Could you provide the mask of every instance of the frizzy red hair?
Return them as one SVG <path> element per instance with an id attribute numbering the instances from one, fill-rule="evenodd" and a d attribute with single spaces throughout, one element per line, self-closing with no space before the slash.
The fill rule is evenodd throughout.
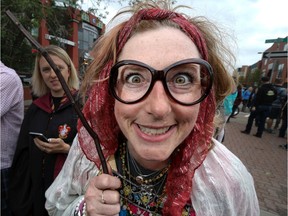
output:
<path id="1" fill-rule="evenodd" d="M 83 109 L 83 112 L 93 129 L 98 134 L 105 158 L 114 154 L 118 146 L 118 139 L 121 132 L 113 114 L 115 100 L 109 93 L 109 86 L 107 78 L 109 77 L 110 69 L 116 61 L 119 54 L 129 38 L 140 28 L 143 32 L 145 29 L 141 23 L 155 22 L 155 28 L 159 26 L 159 21 L 164 26 L 171 22 L 177 25 L 195 44 L 204 60 L 209 61 L 210 56 L 208 52 L 205 39 L 199 29 L 183 16 L 172 11 L 168 10 L 150 7 L 149 9 L 142 9 L 138 11 L 127 21 L 116 26 L 103 36 L 96 45 L 93 55 L 94 61 L 90 66 L 82 85 L 83 96 L 88 96 L 88 99 Z M 214 90 L 212 90 L 206 99 L 201 103 L 198 117 L 195 126 L 189 135 L 179 147 L 177 153 L 172 155 L 172 162 L 169 171 L 166 184 L 167 200 L 164 205 L 163 215 L 181 215 L 184 207 L 190 199 L 192 187 L 192 180 L 195 171 L 202 163 L 206 156 L 211 145 L 211 140 L 213 133 L 213 121 L 216 105 Z M 93 140 L 80 121 L 78 127 L 80 145 L 87 158 L 100 167 L 100 161 Z M 215 57 L 212 62 L 221 64 Z M 230 78 L 222 78 L 227 81 Z"/>

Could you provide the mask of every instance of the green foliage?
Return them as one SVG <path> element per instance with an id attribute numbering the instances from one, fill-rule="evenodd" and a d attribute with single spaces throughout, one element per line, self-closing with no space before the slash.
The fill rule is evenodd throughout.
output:
<path id="1" fill-rule="evenodd" d="M 10 10 L 27 31 L 31 32 L 31 31 L 39 28 L 41 20 L 46 19 L 46 24 L 50 34 L 62 38 L 67 38 L 72 31 L 69 27 L 69 22 L 71 19 L 67 12 L 67 8 L 70 4 L 60 7 L 56 7 L 55 1 L 51 0 L 51 5 L 42 5 L 41 0 L 1 0 L 1 59 L 6 65 L 15 69 L 19 73 L 31 73 L 33 69 L 35 54 L 31 53 L 34 48 L 30 43 L 16 26 L 9 18 L 6 14 L 6 10 Z M 78 7 L 75 0 L 71 1 L 71 5 Z M 60 45 L 58 41 L 51 41 L 52 44 Z"/>
<path id="2" fill-rule="evenodd" d="M 246 80 L 248 86 L 259 86 L 261 77 L 261 73 L 260 68 L 259 70 L 258 68 L 254 70 L 249 73 Z"/>
<path id="3" fill-rule="evenodd" d="M 41 2 L 38 0 L 1 0 L 1 60 L 8 66 L 14 68 L 18 72 L 25 72 L 30 71 L 33 64 L 32 60 L 34 55 L 31 52 L 31 47 L 30 43 L 26 40 L 24 36 L 12 22 L 8 17 L 5 12 L 6 10 L 10 10 L 18 19 L 23 26 L 29 31 L 34 28 L 38 28 L 39 24 L 40 23 L 36 20 L 40 20 L 43 16 L 41 12 Z"/>
<path id="4" fill-rule="evenodd" d="M 67 11 L 67 7 L 71 6 L 72 10 L 77 8 L 81 10 L 81 4 L 86 3 L 88 0 L 70 0 L 60 3 L 56 0 L 50 0 L 51 5 L 42 5 L 41 0 L 1 0 L 1 59 L 4 64 L 15 69 L 19 73 L 31 73 L 33 69 L 35 54 L 32 53 L 32 49 L 35 49 L 16 26 L 5 13 L 6 10 L 10 10 L 17 18 L 24 28 L 31 32 L 32 31 L 39 28 L 42 19 L 46 19 L 46 24 L 50 34 L 62 38 L 68 38 L 72 31 L 72 29 L 68 27 L 71 20 L 70 14 Z M 88 9 L 88 12 L 92 13 L 100 18 L 105 18 L 108 14 L 108 6 L 114 3 L 118 3 L 122 6 L 129 5 L 133 5 L 140 0 L 89 0 L 93 7 Z M 60 45 L 58 41 L 52 39 L 51 44 Z M 175 0 L 171 0 L 172 4 L 176 2 Z M 64 49 L 63 44 L 62 43 L 61 45 Z"/>
<path id="5" fill-rule="evenodd" d="M 261 70 L 257 68 L 257 69 L 254 70 L 252 74 L 253 86 L 259 86 L 261 81 Z"/>
<path id="6" fill-rule="evenodd" d="M 245 77 L 243 76 L 239 76 L 238 82 L 242 84 L 243 85 L 245 81 Z"/>

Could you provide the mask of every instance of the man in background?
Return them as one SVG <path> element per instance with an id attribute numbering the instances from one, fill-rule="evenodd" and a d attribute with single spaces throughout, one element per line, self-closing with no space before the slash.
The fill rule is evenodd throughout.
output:
<path id="1" fill-rule="evenodd" d="M 22 83 L 17 73 L 12 69 L 6 66 L 0 61 L 0 102 L 1 124 L 1 215 L 10 216 L 11 214 L 8 208 L 7 203 L 7 193 L 9 181 L 8 177 L 9 175 L 9 169 L 11 166 L 14 154 L 19 133 L 24 114 L 24 103 L 23 88 Z"/>
<path id="2" fill-rule="evenodd" d="M 278 78 L 274 80 L 276 81 L 275 82 L 274 87 L 277 91 L 277 97 L 275 101 L 273 101 L 272 106 L 271 112 L 270 112 L 268 117 L 269 117 L 266 122 L 267 122 L 267 129 L 266 127 L 267 132 L 272 133 L 273 131 L 272 127 L 273 125 L 273 120 L 275 119 L 276 122 L 275 123 L 274 129 L 275 131 L 278 127 L 280 123 L 281 119 L 281 113 L 283 102 L 285 103 L 285 98 L 287 94 L 286 92 L 286 88 L 282 86 L 282 80 Z"/>
<path id="3" fill-rule="evenodd" d="M 262 83 L 261 87 L 258 90 L 255 97 L 255 101 L 253 105 L 252 106 L 251 111 L 253 111 L 254 115 L 250 115 L 245 130 L 240 132 L 245 134 L 249 134 L 252 126 L 253 122 L 251 119 L 256 117 L 258 122 L 258 126 L 257 133 L 253 135 L 261 139 L 265 126 L 266 118 L 267 118 L 271 110 L 273 101 L 276 100 L 277 96 L 277 92 L 273 85 L 269 83 L 269 77 L 262 77 L 261 79 Z"/>

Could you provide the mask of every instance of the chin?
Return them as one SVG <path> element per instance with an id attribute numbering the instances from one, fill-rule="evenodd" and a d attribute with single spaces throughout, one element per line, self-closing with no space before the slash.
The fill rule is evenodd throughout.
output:
<path id="1" fill-rule="evenodd" d="M 148 161 L 163 162 L 167 161 L 170 158 L 171 154 L 160 152 L 159 153 L 153 152 L 147 152 L 146 154 L 142 154 L 143 159 L 147 160 Z"/>

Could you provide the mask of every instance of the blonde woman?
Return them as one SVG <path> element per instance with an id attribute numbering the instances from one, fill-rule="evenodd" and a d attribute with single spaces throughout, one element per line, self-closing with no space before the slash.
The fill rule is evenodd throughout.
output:
<path id="1" fill-rule="evenodd" d="M 38 98 L 33 101 L 24 117 L 11 170 L 10 180 L 11 180 L 9 195 L 8 193 L 10 205 L 14 215 L 48 215 L 44 207 L 45 199 L 44 193 L 51 184 L 60 171 L 65 161 L 73 140 L 77 131 L 77 116 L 60 83 L 56 74 L 43 56 L 39 53 L 36 58 L 32 79 L 32 88 L 33 92 Z M 79 82 L 76 70 L 68 54 L 61 48 L 57 46 L 51 45 L 45 48 L 48 53 L 61 72 L 74 97 L 76 97 L 79 87 Z M 29 132 L 40 133 L 49 139 L 44 141 L 39 137 L 32 136 Z"/>

